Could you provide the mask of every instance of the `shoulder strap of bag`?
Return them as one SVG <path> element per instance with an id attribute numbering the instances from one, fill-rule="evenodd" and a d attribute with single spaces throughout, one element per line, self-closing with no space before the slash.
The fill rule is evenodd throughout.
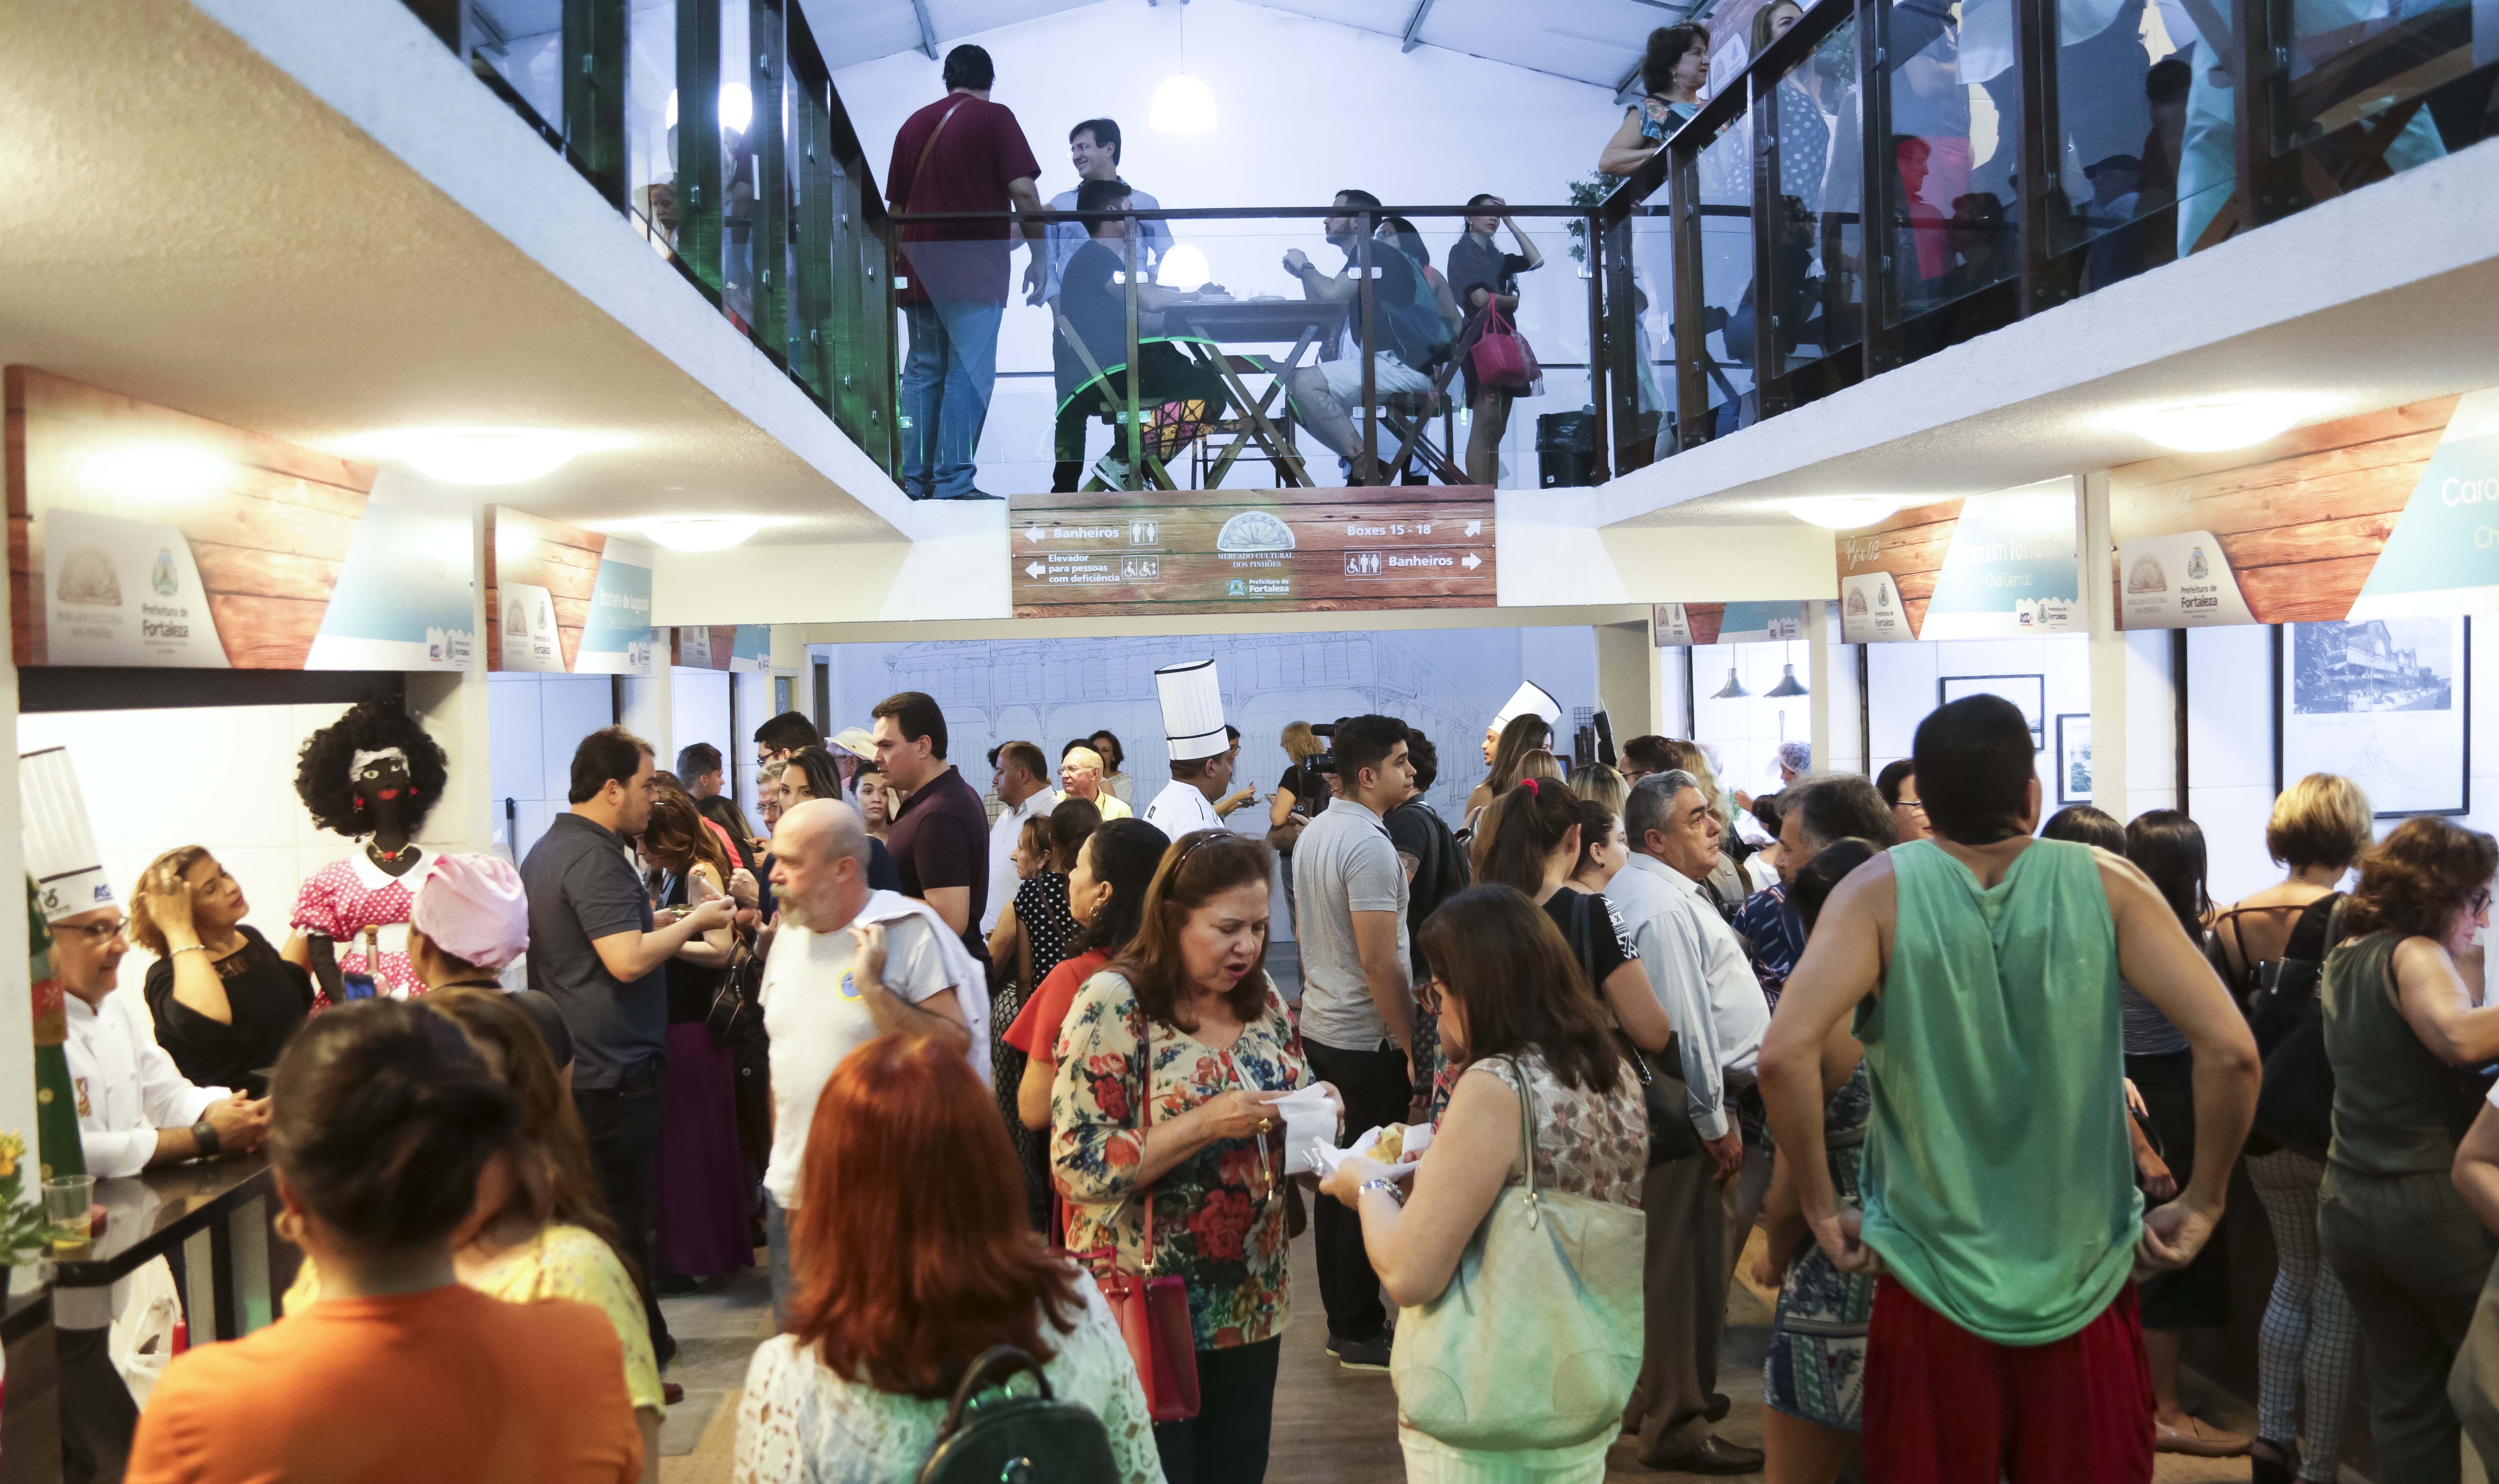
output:
<path id="1" fill-rule="evenodd" d="M 1525 1184 L 1531 1214 L 1531 1222 L 1535 1222 L 1538 1197 L 1535 1163 L 1536 1155 L 1534 1099 L 1531 1076 L 1521 1061 L 1514 1055 L 1509 1058 L 1515 1080 L 1520 1108 L 1521 1155 L 1525 1170 Z"/>
<path id="2" fill-rule="evenodd" d="M 918 183 L 945 127 L 961 108 L 972 99 L 965 97 L 957 101 L 941 117 L 939 123 L 931 132 L 914 167 L 909 186 L 903 195 L 904 210 L 909 212 Z"/>
<path id="3" fill-rule="evenodd" d="M 1152 1100 L 1152 1062 L 1151 1045 L 1151 1016 L 1145 1013 L 1132 984 L 1131 991 L 1139 1042 L 1142 1066 L 1139 1107 L 1139 1161 L 1143 1163 L 1145 1143 L 1150 1134 Z M 1151 1274 L 1154 1263 L 1152 1192 L 1150 1185 L 1135 1192 L 1143 1208 L 1143 1244 L 1142 1271 Z"/>

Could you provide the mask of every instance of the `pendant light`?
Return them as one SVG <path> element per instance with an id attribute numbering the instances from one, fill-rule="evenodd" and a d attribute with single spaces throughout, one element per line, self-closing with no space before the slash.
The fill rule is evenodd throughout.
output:
<path id="1" fill-rule="evenodd" d="M 1741 684 L 1735 664 L 1731 662 L 1728 680 L 1725 687 L 1709 698 L 1716 699 L 1748 698 L 1752 694 Z"/>
<path id="2" fill-rule="evenodd" d="M 1807 688 L 1799 682 L 1795 675 L 1793 662 L 1785 662 L 1783 666 L 1783 676 L 1778 684 L 1764 694 L 1769 698 L 1783 698 L 1808 694 Z"/>
<path id="3" fill-rule="evenodd" d="M 1214 95 L 1204 82 L 1185 71 L 1185 29 L 1186 0 L 1180 0 L 1179 15 L 1181 70 L 1162 83 L 1154 95 L 1150 112 L 1150 126 L 1160 132 L 1186 134 L 1204 133 L 1216 128 L 1219 118 Z"/>

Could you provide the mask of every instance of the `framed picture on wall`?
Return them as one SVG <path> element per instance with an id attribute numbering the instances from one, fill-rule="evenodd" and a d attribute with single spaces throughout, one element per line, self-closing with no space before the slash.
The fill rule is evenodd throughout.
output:
<path id="1" fill-rule="evenodd" d="M 1946 676 L 1939 678 L 1939 705 L 1976 694 L 1995 694 L 2010 701 L 2019 708 L 2032 735 L 2034 752 L 2044 751 L 2046 746 L 2046 714 L 2044 710 L 2044 676 L 2040 674 L 2020 675 Z"/>
<path id="2" fill-rule="evenodd" d="M 2057 801 L 2060 806 L 2093 802 L 2093 719 L 2090 713 L 2069 713 L 2056 716 L 2057 753 Z"/>
<path id="3" fill-rule="evenodd" d="M 2350 777 L 2367 792 L 2379 818 L 2465 814 L 2469 806 L 2469 620 L 2459 615 L 2286 625 L 2281 648 L 2280 781 L 2286 785 L 2311 773 L 2328 772 Z"/>

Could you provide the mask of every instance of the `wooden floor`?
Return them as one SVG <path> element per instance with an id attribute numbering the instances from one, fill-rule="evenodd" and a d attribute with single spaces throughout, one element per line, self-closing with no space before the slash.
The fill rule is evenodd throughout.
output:
<path id="1" fill-rule="evenodd" d="M 1283 1338 L 1268 1477 L 1278 1484 L 1399 1484 L 1405 1475 L 1396 1436 L 1394 1393 L 1386 1373 L 1347 1371 L 1326 1354 L 1312 1242 L 1306 1239 L 1292 1247 L 1291 1289 L 1295 1322 Z M 731 1478 L 739 1390 L 753 1348 L 770 1333 L 768 1291 L 760 1268 L 713 1291 L 663 1302 L 681 1349 L 666 1375 L 687 1388 L 687 1399 L 671 1411 L 662 1434 L 662 1484 L 727 1484 Z M 1765 1296 L 1738 1282 L 1731 1295 L 1719 1387 L 1735 1404 L 1717 1432 L 1730 1441 L 1759 1447 L 1763 1367 L 1770 1311 Z M 2249 1479 L 2247 1460 L 2201 1460 L 2163 1455 L 2155 1472 L 2156 1484 Z M 2190 1406 L 2216 1424 L 2252 1432 L 2254 1412 L 2237 1399 L 2202 1388 L 2190 1376 Z M 1698 1476 L 1650 1469 L 1639 1463 L 1627 1443 L 1617 1442 L 1609 1458 L 1607 1484 L 1677 1484 Z"/>

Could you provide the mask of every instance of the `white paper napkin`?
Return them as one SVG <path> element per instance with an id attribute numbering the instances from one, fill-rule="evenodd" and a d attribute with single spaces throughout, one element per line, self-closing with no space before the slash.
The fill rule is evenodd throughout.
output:
<path id="1" fill-rule="evenodd" d="M 1323 1140 L 1295 1155 L 1288 1155 L 1288 1171 L 1294 1169 L 1293 1158 L 1305 1157 L 1312 1161 L 1298 1167 L 1302 1169 L 1314 1169 L 1322 1176 L 1331 1175 L 1348 1154 L 1375 1157 L 1371 1152 L 1385 1130 L 1383 1126 L 1366 1130 L 1348 1148 L 1339 1149 Z M 1412 1168 L 1432 1142 L 1433 1130 L 1429 1124 L 1407 1125 L 1401 1159 L 1389 1167 L 1392 1174 L 1402 1176 Z"/>

